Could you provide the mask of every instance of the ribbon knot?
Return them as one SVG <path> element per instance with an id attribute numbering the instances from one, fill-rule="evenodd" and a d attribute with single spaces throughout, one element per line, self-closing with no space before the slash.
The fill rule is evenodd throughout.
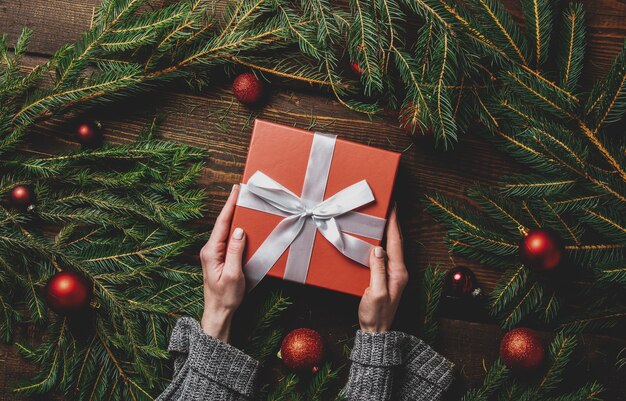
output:
<path id="1" fill-rule="evenodd" d="M 316 133 L 314 137 L 302 191 L 302 197 L 298 196 L 267 175 L 260 171 L 255 172 L 246 184 L 242 184 L 237 204 L 244 207 L 284 217 L 248 261 L 244 267 L 248 291 L 255 287 L 286 250 L 290 248 L 284 278 L 302 283 L 306 280 L 316 232 L 318 231 L 340 252 L 351 259 L 363 265 L 368 265 L 371 244 L 347 233 L 356 234 L 375 239 L 381 239 L 385 223 L 385 219 L 356 212 L 354 210 L 375 200 L 373 193 L 365 179 L 347 187 L 325 200 L 324 196 L 336 137 L 328 135 Z"/>

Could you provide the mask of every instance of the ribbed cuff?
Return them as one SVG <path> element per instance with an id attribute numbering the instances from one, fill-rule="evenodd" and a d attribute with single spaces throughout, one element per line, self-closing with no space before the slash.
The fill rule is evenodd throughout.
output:
<path id="1" fill-rule="evenodd" d="M 354 347 L 351 354 L 351 360 L 364 365 L 385 367 L 388 366 L 397 366 L 402 364 L 402 344 L 407 335 L 400 332 L 368 333 L 358 330 L 355 339 Z"/>
<path id="2" fill-rule="evenodd" d="M 170 340 L 169 351 L 188 354 L 187 362 L 191 368 L 200 374 L 231 389 L 250 398 L 254 392 L 258 366 L 258 362 L 240 350 L 204 333 L 196 320 L 188 317 L 179 318 Z"/>
<path id="3" fill-rule="evenodd" d="M 404 362 L 407 366 L 407 370 L 413 375 L 426 381 L 434 385 L 444 391 L 448 388 L 453 378 L 453 363 L 448 360 L 436 352 L 431 347 L 421 340 L 413 337 L 409 343 L 404 355 Z"/>

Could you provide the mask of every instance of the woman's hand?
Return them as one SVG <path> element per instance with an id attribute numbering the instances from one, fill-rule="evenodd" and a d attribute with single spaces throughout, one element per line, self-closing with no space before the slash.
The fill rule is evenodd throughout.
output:
<path id="1" fill-rule="evenodd" d="M 237 198 L 239 193 L 239 186 L 235 184 L 226 203 L 216 221 L 211 236 L 200 252 L 200 257 L 203 271 L 204 285 L 204 311 L 201 323 L 202 328 L 205 333 L 224 342 L 229 342 L 232 317 L 242 302 L 245 294 L 245 280 L 242 270 L 242 259 L 245 246 L 245 234 L 241 228 L 235 228 L 227 247 L 227 241 Z"/>
<path id="2" fill-rule="evenodd" d="M 370 254 L 370 286 L 366 289 L 359 306 L 359 319 L 361 330 L 365 332 L 384 332 L 390 329 L 403 291 L 408 281 L 408 273 L 404 263 L 401 232 L 398 223 L 395 208 L 390 215 L 386 232 L 388 256 L 388 262 L 383 247 L 375 247 Z"/>

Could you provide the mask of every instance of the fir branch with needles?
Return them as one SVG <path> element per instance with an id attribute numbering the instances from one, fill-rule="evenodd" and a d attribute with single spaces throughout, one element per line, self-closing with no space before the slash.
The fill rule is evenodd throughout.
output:
<path id="1" fill-rule="evenodd" d="M 581 91 L 586 43 L 585 12 L 583 4 L 569 3 L 558 16 L 552 2 L 539 0 L 521 1 L 526 26 L 520 30 L 498 2 L 476 0 L 467 3 L 474 12 L 465 27 L 466 32 L 476 19 L 485 23 L 475 30 L 503 52 L 493 52 L 492 59 L 502 65 L 486 95 L 481 95 L 479 112 L 483 132 L 506 153 L 521 163 L 528 172 L 505 178 L 495 189 L 473 186 L 468 192 L 472 205 L 435 194 L 428 195 L 425 200 L 428 210 L 447 227 L 449 247 L 452 251 L 505 272 L 490 296 L 488 308 L 505 329 L 527 321 L 543 321 L 548 328 L 562 329 L 569 333 L 623 327 L 626 289 L 621 268 L 626 260 L 626 220 L 626 155 L 622 151 L 624 139 L 613 134 L 615 123 L 623 121 L 625 89 L 626 49 L 622 49 L 605 77 L 597 81 L 589 94 Z M 547 228 L 555 231 L 564 242 L 564 262 L 561 267 L 571 281 L 579 280 L 591 283 L 584 296 L 598 301 L 579 308 L 563 308 L 572 300 L 565 287 L 543 273 L 532 271 L 521 266 L 518 254 L 523 233 L 533 228 Z M 555 35 L 563 40 L 552 40 Z"/>
<path id="2" fill-rule="evenodd" d="M 16 323 L 26 320 L 49 327 L 45 342 L 35 349 L 20 343 L 20 353 L 41 366 L 40 375 L 17 389 L 22 394 L 42 394 L 56 388 L 69 399 L 146 399 L 158 392 L 164 368 L 164 341 L 177 314 L 197 315 L 202 277 L 180 254 L 203 234 L 192 223 L 204 210 L 205 193 L 194 186 L 207 152 L 154 138 L 154 125 L 134 143 L 34 157 L 19 150 L 40 122 L 131 96 L 176 79 L 201 87 L 214 75 L 239 64 L 271 79 L 310 84 L 337 98 L 343 106 L 372 115 L 386 108 L 399 110 L 399 123 L 414 133 L 432 130 L 438 147 L 451 148 L 461 134 L 478 123 L 488 138 L 532 173 L 505 178 L 497 190 L 474 187 L 469 193 L 472 205 L 435 194 L 425 198 L 429 211 L 448 228 L 449 250 L 505 272 L 490 299 L 491 310 L 505 328 L 536 318 L 567 333 L 623 327 L 626 314 L 625 293 L 626 167 L 623 137 L 614 134 L 626 111 L 626 48 L 621 50 L 607 76 L 597 81 L 589 93 L 582 90 L 587 39 L 584 5 L 570 2 L 561 12 L 548 0 L 523 0 L 524 28 L 520 27 L 499 1 L 387 0 L 377 2 L 351 1 L 345 8 L 324 0 L 283 1 L 231 0 L 219 14 L 211 0 L 185 0 L 161 7 L 144 7 L 146 0 L 105 0 L 95 10 L 92 25 L 77 42 L 62 46 L 46 61 L 32 69 L 23 62 L 33 32 L 25 28 L 15 43 L 0 35 L 0 189 L 3 194 L 19 184 L 32 184 L 38 200 L 35 210 L 24 212 L 0 203 L 0 338 L 11 340 Z M 559 307 L 567 303 L 566 293 L 540 275 L 521 269 L 517 255 L 521 228 L 550 227 L 562 235 L 573 278 L 592 283 L 586 296 L 599 300 L 581 310 Z M 48 316 L 38 290 L 56 270 L 78 270 L 94 281 L 97 335 L 79 346 L 63 319 Z M 259 347 L 267 357 L 282 335 L 271 317 L 260 325 Z M 496 364 L 482 388 L 466 396 L 483 400 L 501 387 L 507 370 Z M 601 387 L 593 384 L 551 399 L 597 398 Z M 288 375 L 270 399 L 297 399 L 292 390 L 298 379 Z M 425 292 L 432 294 L 429 310 L 435 310 L 438 275 L 430 271 Z M 357 78 L 346 70 L 346 61 L 357 63 L 362 72 Z M 509 393 L 529 398 L 527 388 L 506 386 Z M 279 307 L 268 315 L 276 317 L 287 303 L 271 298 Z M 44 225 L 55 227 L 53 239 L 38 228 Z M 405 27 L 415 23 L 415 33 Z"/>
<path id="3" fill-rule="evenodd" d="M 581 385 L 578 389 L 566 393 L 558 388 L 559 383 L 565 379 L 567 366 L 572 363 L 572 359 L 577 343 L 575 338 L 559 332 L 554 337 L 550 344 L 548 362 L 541 370 L 539 377 L 532 380 L 524 380 L 517 375 L 513 375 L 500 359 L 496 360 L 488 370 L 484 380 L 482 386 L 468 390 L 461 400 L 466 401 L 485 401 L 493 399 L 503 400 L 546 401 L 602 400 L 601 393 L 605 390 L 602 386 L 594 382 Z"/>

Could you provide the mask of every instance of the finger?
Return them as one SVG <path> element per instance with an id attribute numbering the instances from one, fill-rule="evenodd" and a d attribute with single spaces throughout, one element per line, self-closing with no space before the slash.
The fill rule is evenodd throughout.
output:
<path id="1" fill-rule="evenodd" d="M 387 245 L 388 256 L 391 261 L 403 261 L 403 256 L 402 235 L 400 230 L 399 223 L 397 217 L 397 212 L 394 207 L 389 217 L 386 231 Z"/>
<path id="2" fill-rule="evenodd" d="M 387 276 L 385 260 L 385 253 L 382 247 L 375 247 L 370 253 L 370 287 L 372 291 L 378 294 L 387 293 Z"/>
<path id="3" fill-rule="evenodd" d="M 231 222 L 239 192 L 239 185 L 235 184 L 233 187 L 229 197 L 217 218 L 208 242 L 214 246 L 220 243 L 225 243 L 228 237 Z"/>
<path id="4" fill-rule="evenodd" d="M 242 262 L 246 239 L 243 229 L 239 228 L 235 228 L 229 242 L 226 254 L 223 274 L 232 277 L 236 277 L 242 273 Z"/>
<path id="5" fill-rule="evenodd" d="M 402 241 L 402 237 L 397 217 L 398 216 L 395 207 L 390 215 L 387 230 L 387 245 L 389 261 L 388 268 L 389 281 L 388 286 L 391 296 L 394 297 L 401 294 L 408 281 L 408 273 L 404 261 Z"/>

